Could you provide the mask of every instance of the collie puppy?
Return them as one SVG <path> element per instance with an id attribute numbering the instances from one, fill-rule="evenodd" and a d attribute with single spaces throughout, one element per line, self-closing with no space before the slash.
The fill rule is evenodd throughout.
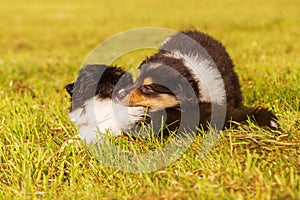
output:
<path id="1" fill-rule="evenodd" d="M 244 122 L 249 118 L 260 126 L 266 126 L 275 129 L 279 127 L 276 116 L 270 111 L 261 107 L 247 107 L 243 105 L 241 92 L 238 77 L 234 70 L 234 65 L 224 46 L 221 43 L 210 36 L 198 31 L 182 31 L 166 39 L 157 53 L 152 56 L 145 59 L 139 67 L 140 73 L 134 84 L 122 89 L 118 93 L 118 100 L 123 103 L 131 107 L 141 106 L 148 107 L 149 111 L 154 117 L 159 117 L 159 113 L 163 110 L 167 118 L 163 122 L 167 124 L 172 124 L 171 130 L 175 130 L 179 126 L 180 122 L 188 123 L 196 117 L 195 110 L 199 110 L 200 114 L 197 125 L 205 128 L 212 121 L 219 124 L 219 128 L 222 129 L 230 126 L 230 121 Z M 213 116 L 220 119 L 212 120 Z M 215 126 L 214 123 L 209 125 Z"/>
<path id="2" fill-rule="evenodd" d="M 143 120 L 145 111 L 144 107 L 127 107 L 116 103 L 113 99 L 113 94 L 122 88 L 130 86 L 133 83 L 131 75 L 120 68 L 103 65 L 88 65 L 81 69 L 75 82 L 68 84 L 65 88 L 71 97 L 72 106 L 70 110 L 69 117 L 78 127 L 78 134 L 81 139 L 88 143 L 95 143 L 104 136 L 104 134 L 108 132 L 116 136 L 122 134 L 123 131 L 127 131 L 132 129 L 136 123 Z"/>

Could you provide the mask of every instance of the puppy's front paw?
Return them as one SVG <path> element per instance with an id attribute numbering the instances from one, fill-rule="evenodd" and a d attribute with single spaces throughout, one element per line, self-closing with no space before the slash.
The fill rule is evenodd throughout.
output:
<path id="1" fill-rule="evenodd" d="M 131 124 L 132 123 L 133 123 L 141 121 L 147 117 L 148 116 L 147 109 L 144 107 L 128 107 L 128 112 Z"/>

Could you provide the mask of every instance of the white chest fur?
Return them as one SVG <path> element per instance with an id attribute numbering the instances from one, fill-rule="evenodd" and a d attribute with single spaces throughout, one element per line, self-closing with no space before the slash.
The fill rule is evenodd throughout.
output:
<path id="1" fill-rule="evenodd" d="M 110 99 L 100 99 L 93 97 L 84 103 L 83 107 L 72 111 L 69 115 L 70 119 L 77 125 L 78 129 L 79 137 L 87 143 L 96 143 L 98 139 L 105 136 L 105 133 L 108 132 L 114 135 L 120 135 L 122 131 L 126 131 L 131 129 L 134 124 L 139 121 L 143 120 L 143 115 L 145 111 L 144 107 L 126 107 L 120 104 L 115 103 Z"/>

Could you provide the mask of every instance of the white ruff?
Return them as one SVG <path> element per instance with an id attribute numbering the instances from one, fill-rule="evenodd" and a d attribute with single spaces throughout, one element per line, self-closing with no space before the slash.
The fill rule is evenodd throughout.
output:
<path id="1" fill-rule="evenodd" d="M 70 119 L 78 126 L 79 137 L 87 143 L 95 143 L 101 138 L 105 137 L 105 133 L 109 132 L 110 133 L 116 136 L 120 135 L 122 131 L 130 130 L 130 129 L 134 123 L 143 119 L 143 115 L 146 110 L 142 107 L 127 107 L 117 104 L 110 99 L 101 100 L 95 97 L 93 97 L 84 103 L 83 108 L 79 108 L 73 111 L 69 114 Z M 113 113 L 117 111 L 119 113 Z"/>
<path id="2" fill-rule="evenodd" d="M 226 93 L 223 80 L 219 71 L 215 64 L 211 58 L 207 58 L 198 54 L 192 55 L 183 54 L 177 50 L 176 50 L 164 54 L 164 55 L 178 59 L 182 59 L 185 65 L 191 72 L 194 78 L 199 82 L 198 87 L 201 95 L 199 99 L 202 102 L 210 102 L 222 105 L 226 102 Z"/>

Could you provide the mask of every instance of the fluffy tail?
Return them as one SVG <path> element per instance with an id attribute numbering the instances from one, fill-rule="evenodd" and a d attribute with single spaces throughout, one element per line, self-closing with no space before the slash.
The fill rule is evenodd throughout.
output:
<path id="1" fill-rule="evenodd" d="M 276 115 L 268 109 L 260 107 L 239 107 L 241 108 L 228 109 L 227 116 L 228 116 L 228 120 L 232 120 L 238 122 L 243 122 L 247 120 L 249 118 L 253 120 L 257 125 L 262 126 L 266 126 L 272 129 L 279 129 L 279 124 L 278 124 Z"/>

